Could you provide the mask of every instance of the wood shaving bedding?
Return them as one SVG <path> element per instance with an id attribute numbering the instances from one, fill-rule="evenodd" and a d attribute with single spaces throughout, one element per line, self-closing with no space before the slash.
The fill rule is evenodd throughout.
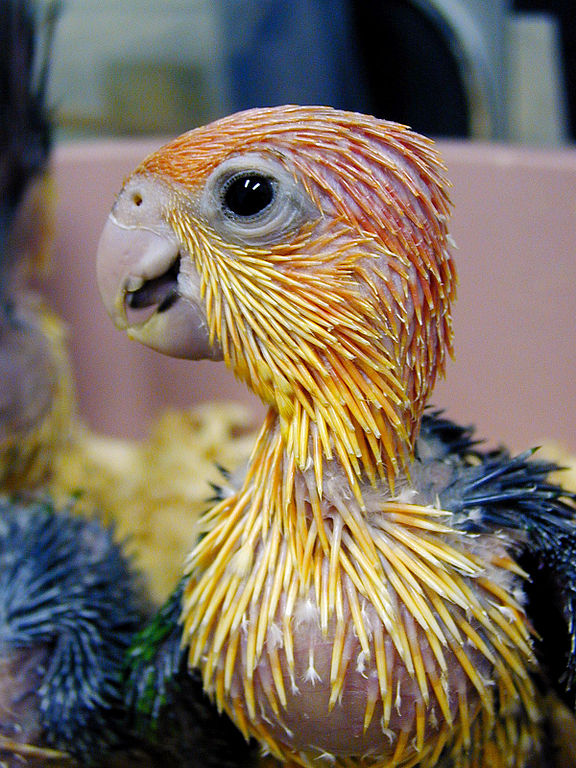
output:
<path id="1" fill-rule="evenodd" d="M 131 441 L 97 435 L 81 425 L 74 430 L 69 448 L 58 457 L 51 489 L 61 503 L 72 493 L 79 495 L 79 510 L 86 514 L 96 514 L 104 520 L 115 524 L 120 539 L 127 539 L 128 550 L 134 555 L 136 563 L 147 577 L 152 598 L 157 602 L 164 601 L 182 574 L 185 559 L 197 536 L 196 520 L 214 495 L 213 483 L 222 484 L 226 481 L 218 467 L 233 472 L 246 462 L 254 441 L 249 410 L 238 403 L 211 403 L 180 411 L 167 411 L 152 426 L 148 437 L 141 441 Z"/>

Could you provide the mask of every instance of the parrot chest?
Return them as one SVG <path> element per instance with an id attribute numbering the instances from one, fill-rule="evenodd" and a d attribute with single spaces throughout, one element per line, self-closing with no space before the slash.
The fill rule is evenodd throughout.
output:
<path id="1" fill-rule="evenodd" d="M 420 673 L 401 655 L 370 602 L 359 600 L 368 642 L 365 649 L 358 635 L 346 600 L 342 620 L 331 615 L 326 627 L 322 627 L 321 606 L 312 594 L 296 601 L 290 639 L 286 642 L 283 615 L 285 601 L 266 631 L 262 652 L 253 667 L 249 651 L 251 624 L 257 617 L 247 613 L 239 641 L 240 652 L 225 700 L 225 707 L 239 723 L 247 718 L 249 732 L 261 738 L 274 754 L 283 758 L 287 753 L 299 755 L 304 764 L 312 764 L 319 759 L 367 759 L 371 762 L 392 761 L 393 765 L 400 764 L 420 752 L 428 756 L 443 741 L 446 721 L 456 722 L 463 699 L 474 717 L 480 708 L 479 697 L 454 656 L 447 657 L 445 670 L 441 670 L 423 631 L 405 614 L 402 618 L 410 628 L 408 642 L 419 656 Z M 481 675 L 490 676 L 490 664 L 477 653 L 470 653 L 471 660 Z M 427 675 L 431 682 L 425 695 L 417 674 Z"/>
<path id="2" fill-rule="evenodd" d="M 482 546 L 477 542 L 475 555 L 468 555 L 451 536 L 440 538 L 417 530 L 428 519 L 423 511 L 423 520 L 400 524 L 391 515 L 356 530 L 356 522 L 335 516 L 326 526 L 324 543 L 310 521 L 299 552 L 297 542 L 282 534 L 282 525 L 267 524 L 256 541 L 249 539 L 250 523 L 238 515 L 238 536 L 228 515 L 223 530 L 213 529 L 200 546 L 206 548 L 203 572 L 193 570 L 184 606 L 185 628 L 190 646 L 189 666 L 201 669 L 206 690 L 246 735 L 257 738 L 274 757 L 306 766 L 316 765 L 320 757 L 348 766 L 350 760 L 366 759 L 370 765 L 433 765 L 445 751 L 476 754 L 461 765 L 474 765 L 493 736 L 494 722 L 503 708 L 505 738 L 520 739 L 527 720 L 526 711 L 536 696 L 526 672 L 532 657 L 524 615 L 496 578 L 494 584 L 486 575 L 492 566 L 488 563 L 477 564 Z"/>

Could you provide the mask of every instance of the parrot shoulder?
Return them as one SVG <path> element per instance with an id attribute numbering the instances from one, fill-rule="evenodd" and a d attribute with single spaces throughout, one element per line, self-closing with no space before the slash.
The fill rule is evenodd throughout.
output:
<path id="1" fill-rule="evenodd" d="M 472 535 L 494 533 L 507 539 L 512 547 L 511 553 L 527 575 L 523 585 L 526 610 L 534 630 L 536 652 L 546 682 L 573 712 L 576 707 L 576 494 L 551 481 L 549 477 L 559 469 L 555 463 L 536 459 L 534 449 L 513 456 L 503 449 L 480 451 L 471 429 L 456 426 L 436 413 L 425 417 L 419 444 L 420 478 L 420 484 L 430 496 L 434 492 L 441 507 L 452 514 L 452 526 Z M 443 468 L 442 485 L 433 483 L 440 472 L 438 466 Z"/>

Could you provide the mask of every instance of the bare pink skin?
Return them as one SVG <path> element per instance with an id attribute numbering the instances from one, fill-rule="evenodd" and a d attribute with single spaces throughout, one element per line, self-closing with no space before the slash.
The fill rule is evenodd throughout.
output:
<path id="1" fill-rule="evenodd" d="M 47 664 L 48 648 L 41 646 L 5 651 L 0 657 L 0 736 L 22 745 L 41 745 L 44 736 L 41 721 L 41 715 L 38 697 L 38 691 L 42 681 L 40 672 Z M 17 754 L 9 747 L 5 749 L 0 738 L 0 765 L 9 767 L 25 765 L 44 766 L 49 762 L 34 760 L 29 763 L 21 755 Z"/>
<path id="2" fill-rule="evenodd" d="M 369 658 L 364 655 L 354 629 L 347 602 L 343 600 L 347 627 L 343 652 L 346 668 L 341 694 L 333 707 L 329 706 L 331 691 L 330 671 L 335 637 L 335 619 L 330 619 L 326 634 L 321 630 L 316 598 L 312 593 L 309 599 L 300 598 L 296 604 L 293 626 L 294 670 L 290 670 L 282 640 L 283 599 L 266 636 L 265 648 L 277 648 L 286 694 L 286 704 L 275 713 L 265 692 L 275 689 L 275 685 L 268 653 L 264 652 L 257 663 L 253 676 L 257 710 L 255 719 L 273 738 L 293 751 L 305 753 L 312 759 L 325 755 L 380 759 L 392 756 L 401 732 L 408 733 L 408 744 L 416 742 L 416 706 L 423 706 L 425 721 L 424 740 L 433 738 L 444 722 L 444 716 L 432 690 L 429 691 L 429 702 L 425 704 L 416 679 L 408 671 L 370 602 L 360 599 L 373 652 Z M 463 695 L 473 713 L 479 705 L 478 695 L 457 659 L 446 649 L 446 672 L 442 673 L 428 643 L 425 631 L 417 625 L 407 611 L 401 607 L 402 620 L 418 646 L 428 675 L 432 678 L 442 679 L 449 696 L 448 705 L 455 721 L 458 717 L 458 698 Z M 388 723 L 383 723 L 383 707 L 372 638 L 380 633 L 387 662 L 389 686 L 392 691 L 392 706 Z M 245 710 L 246 645 L 241 641 L 228 700 L 234 712 L 234 700 Z M 467 655 L 482 675 L 490 676 L 490 664 L 476 649 L 468 648 Z M 376 701 L 370 724 L 363 730 L 368 699 Z M 253 606 L 247 613 L 249 622 L 258 622 L 258 608 Z"/>

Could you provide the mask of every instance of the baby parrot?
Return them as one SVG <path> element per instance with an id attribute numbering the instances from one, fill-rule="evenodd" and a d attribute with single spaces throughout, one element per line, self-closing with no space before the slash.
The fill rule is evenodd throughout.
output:
<path id="1" fill-rule="evenodd" d="M 48 500 L 28 503 L 16 502 L 0 497 L 0 724 L 0 764 L 4 766 L 42 766 L 101 763 L 107 750 L 115 749 L 126 740 L 121 734 L 121 673 L 124 655 L 134 633 L 143 621 L 138 585 L 118 545 L 114 543 L 112 533 L 96 521 L 88 521 L 67 511 L 57 512 Z"/>
<path id="2" fill-rule="evenodd" d="M 223 360 L 269 407 L 245 472 L 200 519 L 201 536 L 188 559 L 180 589 L 131 651 L 136 710 L 153 725 L 169 702 L 165 685 L 183 672 L 201 678 L 204 691 L 264 753 L 289 766 L 462 767 L 543 765 L 551 756 L 544 692 L 555 690 L 573 708 L 576 661 L 576 538 L 574 498 L 546 479 L 551 467 L 525 454 L 480 451 L 471 432 L 424 408 L 452 345 L 451 309 L 457 277 L 450 253 L 448 181 L 433 143 L 400 125 L 327 107 L 286 106 L 248 110 L 186 133 L 146 158 L 125 182 L 104 229 L 98 251 L 98 281 L 104 304 L 117 326 L 145 345 L 179 358 Z"/>

